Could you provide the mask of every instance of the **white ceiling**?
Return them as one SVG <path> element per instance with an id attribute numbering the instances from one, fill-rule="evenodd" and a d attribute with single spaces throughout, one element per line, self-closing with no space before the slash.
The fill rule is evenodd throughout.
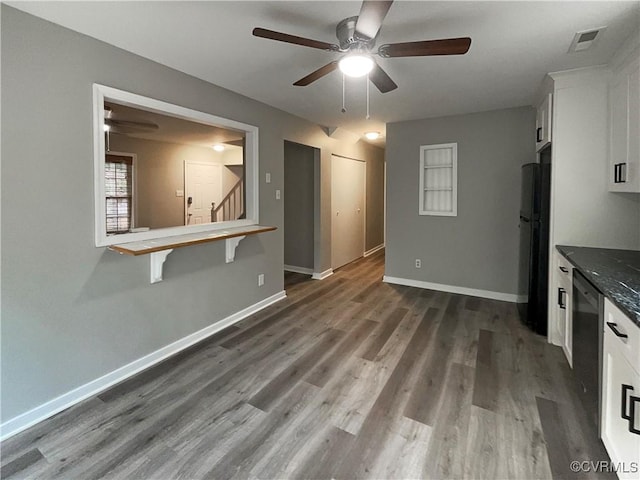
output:
<path id="1" fill-rule="evenodd" d="M 323 125 L 340 127 L 359 134 L 371 130 L 384 131 L 388 122 L 480 111 L 533 104 L 536 91 L 547 72 L 607 63 L 615 51 L 640 23 L 640 1 L 578 2 L 396 1 L 391 7 L 378 39 L 378 44 L 467 36 L 473 38 L 470 50 L 465 56 L 379 59 L 379 63 L 400 87 L 396 90 L 382 95 L 371 85 L 371 120 L 365 120 L 365 79 L 349 79 L 347 86 L 348 113 L 341 113 L 341 75 L 336 71 L 306 87 L 293 87 L 292 83 L 335 58 L 338 54 L 253 37 L 251 31 L 256 26 L 335 43 L 335 26 L 341 19 L 359 14 L 360 2 L 203 1 L 193 2 L 7 2 L 12 6 Z M 589 52 L 567 53 L 576 31 L 608 26 L 597 44 Z"/>

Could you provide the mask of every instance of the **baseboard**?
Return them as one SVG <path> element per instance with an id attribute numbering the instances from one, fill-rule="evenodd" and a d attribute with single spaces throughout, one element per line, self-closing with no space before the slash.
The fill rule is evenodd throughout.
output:
<path id="1" fill-rule="evenodd" d="M 312 275 L 312 279 L 318 280 L 322 280 L 334 274 L 333 269 L 329 268 L 323 272 L 314 272 Z"/>
<path id="2" fill-rule="evenodd" d="M 284 270 L 287 271 L 297 273 L 305 274 L 309 275 L 313 275 L 314 271 L 310 268 L 294 266 L 285 264 L 284 266 Z"/>
<path id="3" fill-rule="evenodd" d="M 221 330 L 285 298 L 285 291 L 281 291 L 217 322 L 174 342 L 86 384 L 68 392 L 33 409 L 7 421 L 0 426 L 0 440 L 4 440 L 86 399 L 95 395 L 120 382 L 201 341 Z"/>
<path id="4" fill-rule="evenodd" d="M 421 288 L 471 296 L 497 300 L 515 303 L 523 302 L 526 297 L 514 294 L 482 290 L 463 287 L 440 284 L 416 280 L 387 276 L 383 276 L 383 282 L 388 283 Z"/>
<path id="5" fill-rule="evenodd" d="M 385 244 L 383 243 L 369 250 L 364 253 L 364 257 L 367 257 L 375 253 L 380 250 L 381 250 L 385 248 Z"/>

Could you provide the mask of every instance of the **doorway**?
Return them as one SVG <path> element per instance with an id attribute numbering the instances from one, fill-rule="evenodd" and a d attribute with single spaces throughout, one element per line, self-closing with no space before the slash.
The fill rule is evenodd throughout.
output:
<path id="1" fill-rule="evenodd" d="M 208 223 L 212 223 L 212 210 L 221 200 L 222 187 L 221 166 L 214 164 L 190 161 L 185 161 L 185 225 L 194 225 Z"/>
<path id="2" fill-rule="evenodd" d="M 314 270 L 315 258 L 316 210 L 316 181 L 319 158 L 319 150 L 312 147 L 288 141 L 284 141 L 284 262 L 286 271 L 307 274 L 312 274 Z"/>
<path id="3" fill-rule="evenodd" d="M 336 155 L 332 155 L 331 174 L 331 211 L 332 215 L 331 228 L 331 242 L 332 266 L 334 270 L 363 256 L 365 251 L 365 220 L 366 214 L 365 210 L 366 200 L 366 162 Z"/>

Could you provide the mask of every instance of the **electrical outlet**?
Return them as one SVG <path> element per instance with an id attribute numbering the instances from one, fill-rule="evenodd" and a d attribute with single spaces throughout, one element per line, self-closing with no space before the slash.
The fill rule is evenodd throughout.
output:
<path id="1" fill-rule="evenodd" d="M 276 200 L 280 200 L 281 196 L 281 192 L 280 190 L 276 190 L 275 193 Z"/>
<path id="2" fill-rule="evenodd" d="M 259 274 L 258 277 L 258 286 L 263 286 L 264 284 L 264 274 Z"/>
<path id="3" fill-rule="evenodd" d="M 271 183 L 271 174 L 268 172 L 267 172 L 265 177 L 265 181 L 267 184 Z"/>
<path id="4" fill-rule="evenodd" d="M 416 259 L 415 262 L 415 267 L 419 269 L 421 268 L 421 259 Z"/>

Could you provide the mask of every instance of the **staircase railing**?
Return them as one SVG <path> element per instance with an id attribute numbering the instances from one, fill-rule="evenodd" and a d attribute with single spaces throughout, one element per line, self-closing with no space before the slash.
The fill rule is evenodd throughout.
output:
<path id="1" fill-rule="evenodd" d="M 242 177 L 231 189 L 218 205 L 212 204 L 211 219 L 212 222 L 235 220 L 241 218 L 244 214 L 244 183 Z"/>

